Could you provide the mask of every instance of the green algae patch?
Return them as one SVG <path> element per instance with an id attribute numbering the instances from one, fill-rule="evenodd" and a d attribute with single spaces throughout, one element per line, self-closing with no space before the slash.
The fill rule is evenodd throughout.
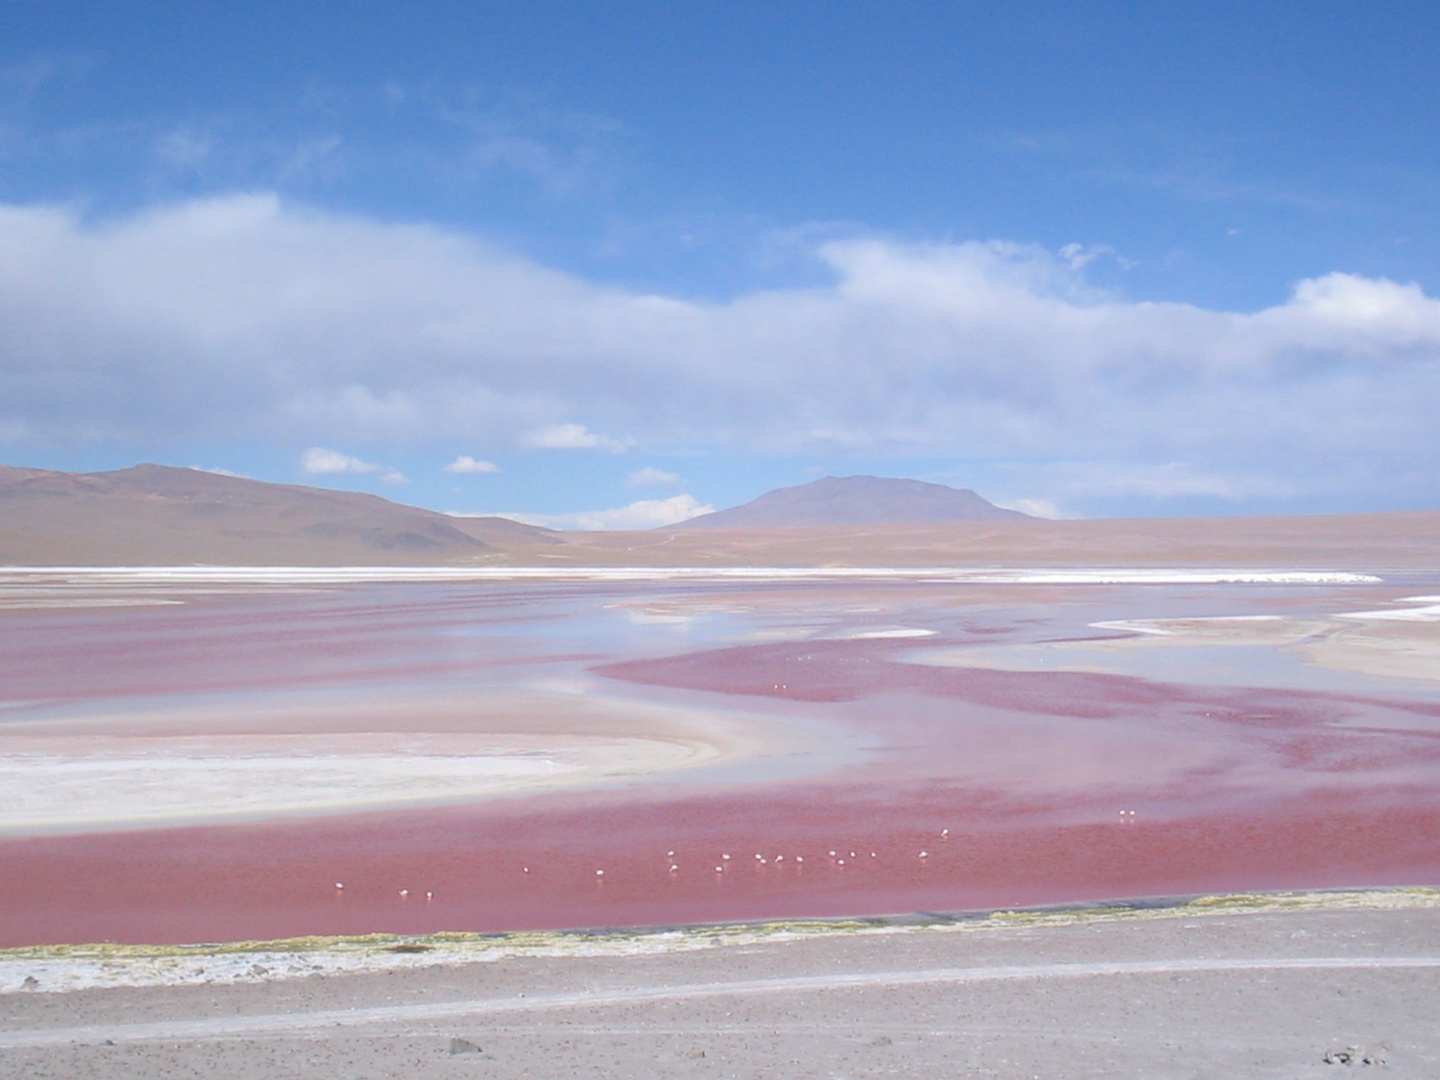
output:
<path id="1" fill-rule="evenodd" d="M 1234 894 L 1200 897 L 1188 902 L 1185 907 L 1193 912 L 1202 911 L 1230 912 L 1235 911 L 1333 910 L 1354 908 L 1375 909 L 1429 907 L 1440 906 L 1440 887 L 1407 887 L 1394 889 L 1315 891 Z"/>
<path id="2" fill-rule="evenodd" d="M 1313 891 L 1228 894 L 1154 901 L 1119 902 L 1086 906 L 995 911 L 958 925 L 973 926 L 977 924 L 999 927 L 1046 926 L 1126 920 L 1311 910 L 1427 908 L 1440 906 L 1440 887 L 1406 887 L 1391 889 Z"/>
<path id="3" fill-rule="evenodd" d="M 977 933 L 1142 919 L 1221 916 L 1319 910 L 1373 910 L 1440 907 L 1440 887 L 1237 894 L 1028 909 L 829 920 L 796 920 L 659 928 L 530 931 L 496 934 L 449 932 L 413 936 L 378 934 L 342 937 L 307 936 L 280 940 L 174 945 L 97 943 L 0 949 L 0 993 L 60 992 L 111 987 L 184 986 L 258 982 L 498 961 L 523 957 L 616 957 L 681 952 L 830 936 L 935 933 Z"/>

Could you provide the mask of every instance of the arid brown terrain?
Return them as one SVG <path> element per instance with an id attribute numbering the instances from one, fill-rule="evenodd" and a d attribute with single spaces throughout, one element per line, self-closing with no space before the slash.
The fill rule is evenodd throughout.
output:
<path id="1" fill-rule="evenodd" d="M 640 532 L 557 533 L 495 517 L 454 517 L 394 503 L 371 495 L 269 483 L 165 466 L 142 465 L 116 472 L 84 474 L 0 467 L 0 565 L 228 565 L 403 566 L 471 565 L 722 566 L 1116 566 L 1419 569 L 1440 567 L 1440 510 L 1324 515 L 1050 521 L 1030 518 L 934 523 L 691 528 Z"/>
<path id="2" fill-rule="evenodd" d="M 145 464 L 112 472 L 81 474 L 0 466 L 0 564 L 15 565 L 428 565 L 485 559 L 512 548 L 541 549 L 551 542 L 551 533 L 501 518 L 457 519 L 365 494 L 269 483 L 189 469 Z"/>

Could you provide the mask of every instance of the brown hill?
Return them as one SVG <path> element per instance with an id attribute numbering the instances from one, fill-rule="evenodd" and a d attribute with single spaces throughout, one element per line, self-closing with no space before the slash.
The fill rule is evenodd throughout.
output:
<path id="1" fill-rule="evenodd" d="M 552 532 L 498 518 L 457 518 L 397 504 L 373 495 L 270 483 L 188 469 L 145 464 L 117 471 L 81 474 L 0 466 L 0 565 L 424 565 L 495 561 L 512 547 L 529 549 L 559 542 Z"/>
<path id="2" fill-rule="evenodd" d="M 972 491 L 910 479 L 853 476 L 822 478 L 807 484 L 773 490 L 743 505 L 694 518 L 683 524 L 666 529 L 712 529 L 930 524 L 1028 520 L 1028 515 L 998 507 Z"/>

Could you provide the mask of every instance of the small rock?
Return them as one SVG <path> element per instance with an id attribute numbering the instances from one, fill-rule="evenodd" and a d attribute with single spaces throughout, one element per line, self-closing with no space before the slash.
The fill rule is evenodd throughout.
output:
<path id="1" fill-rule="evenodd" d="M 32 975 L 27 975 L 22 983 L 23 989 L 32 990 L 38 988 L 40 982 Z"/>
<path id="2" fill-rule="evenodd" d="M 1349 1046 L 1342 1049 L 1333 1049 L 1326 1052 L 1322 1060 L 1325 1064 L 1352 1066 L 1358 1064 L 1364 1066 L 1382 1066 L 1388 1064 L 1388 1048 L 1381 1046 L 1366 1050 L 1356 1046 Z"/>
<path id="3" fill-rule="evenodd" d="M 448 1051 L 450 1055 L 456 1055 L 482 1052 L 482 1048 L 469 1040 L 457 1037 L 450 1040 L 449 1049 Z"/>
<path id="4" fill-rule="evenodd" d="M 872 1040 L 871 1045 L 874 1046 L 889 1046 L 893 1044 L 893 1041 L 891 1037 L 881 1035 Z"/>

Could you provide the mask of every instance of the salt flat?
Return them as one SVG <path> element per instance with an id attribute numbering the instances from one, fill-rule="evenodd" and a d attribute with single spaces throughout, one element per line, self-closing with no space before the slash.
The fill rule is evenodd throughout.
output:
<path id="1" fill-rule="evenodd" d="M 716 758 L 717 748 L 677 739 L 595 738 L 575 734 L 552 738 L 385 735 L 347 733 L 343 736 L 317 735 L 134 737 L 106 741 L 90 739 L 78 747 L 73 739 L 7 739 L 0 761 L 0 832 L 28 835 L 222 823 L 272 817 L 347 812 L 480 800 L 505 794 L 542 792 L 697 765 Z"/>

